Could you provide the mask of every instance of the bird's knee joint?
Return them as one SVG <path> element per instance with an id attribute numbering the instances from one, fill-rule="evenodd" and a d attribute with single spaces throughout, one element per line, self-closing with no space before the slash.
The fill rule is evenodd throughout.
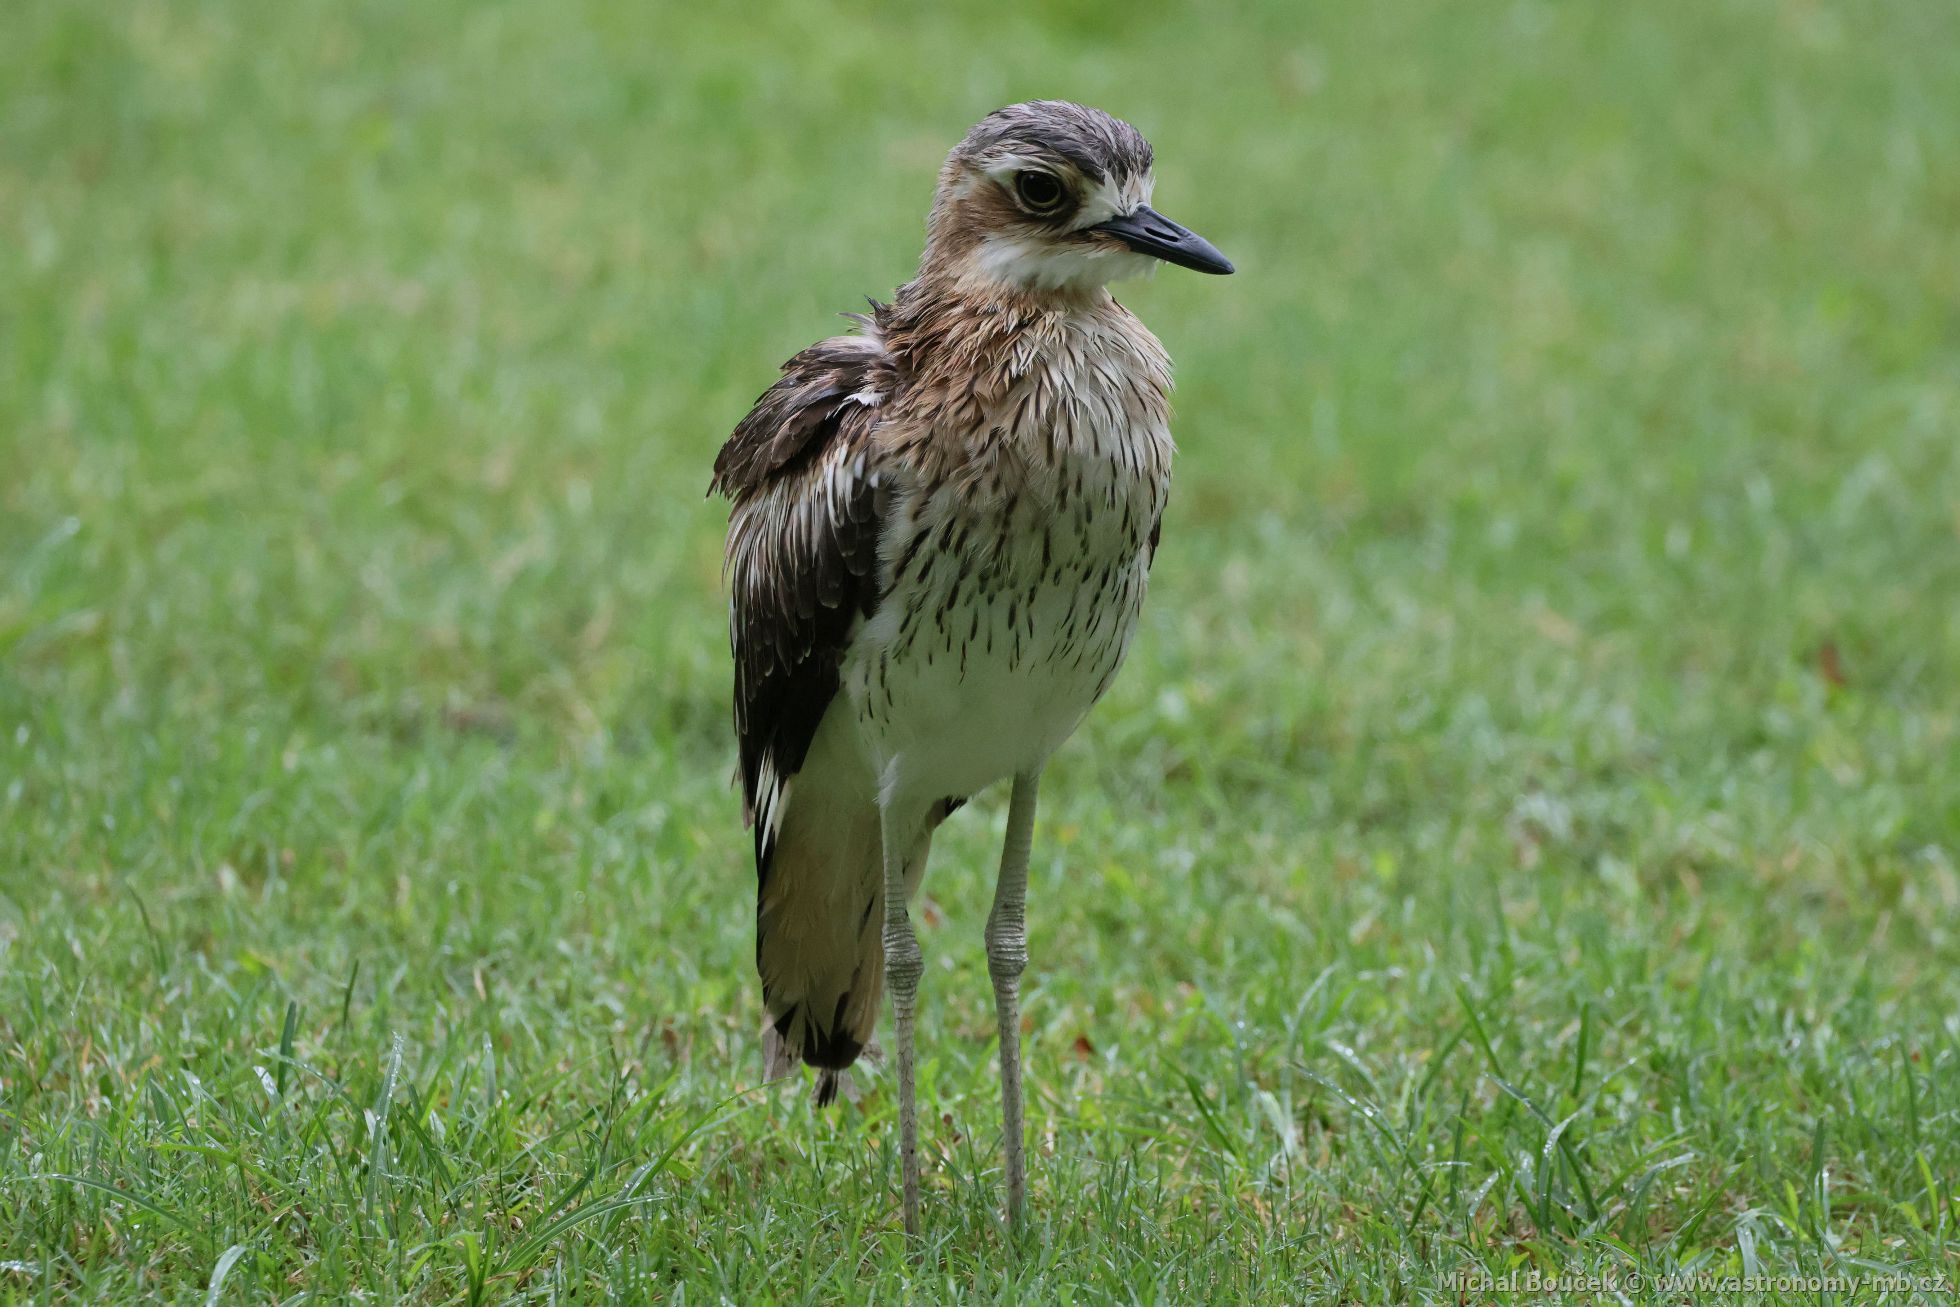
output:
<path id="1" fill-rule="evenodd" d="M 908 988 L 916 985 L 923 972 L 922 954 L 916 940 L 909 931 L 903 932 L 888 930 L 885 939 L 885 972 L 887 983 L 896 988 Z"/>
<path id="2" fill-rule="evenodd" d="M 887 956 L 885 968 L 887 984 L 894 992 L 903 994 L 915 991 L 923 972 L 922 962 L 918 957 Z"/>
<path id="3" fill-rule="evenodd" d="M 989 939 L 987 953 L 990 974 L 997 979 L 1017 979 L 1026 969 L 1028 954 L 1024 939 Z"/>

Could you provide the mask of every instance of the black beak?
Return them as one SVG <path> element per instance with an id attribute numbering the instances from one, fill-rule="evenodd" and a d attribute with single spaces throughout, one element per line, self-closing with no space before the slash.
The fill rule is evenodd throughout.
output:
<path id="1" fill-rule="evenodd" d="M 1118 238 L 1134 250 L 1174 264 L 1207 273 L 1221 275 L 1233 273 L 1235 267 L 1223 254 L 1202 237 L 1144 205 L 1129 214 L 1093 226 L 1089 230 L 1106 232 Z"/>

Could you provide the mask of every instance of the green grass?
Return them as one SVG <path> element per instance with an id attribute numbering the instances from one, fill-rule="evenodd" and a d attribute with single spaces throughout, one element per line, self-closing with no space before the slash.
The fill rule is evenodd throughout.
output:
<path id="1" fill-rule="evenodd" d="M 1325 5 L 1066 4 L 1039 21 L 996 6 L 778 6 L 737 20 L 680 5 L 23 1 L 9 8 L 0 77 L 0 1300 L 881 1300 L 1459 1302 L 1458 1270 L 1960 1273 L 1960 60 L 1960 11 L 1939 2 Z M 941 835 L 930 880 L 922 1037 L 930 1237 L 914 1267 L 897 1232 L 891 1079 L 821 1116 L 798 1087 L 758 1088 L 751 870 L 732 790 L 717 505 L 700 498 L 716 446 L 782 358 L 909 274 L 938 158 L 982 111 L 1029 94 L 1070 95 L 1131 117 L 1157 142 L 1160 203 L 1239 261 L 1229 281 L 1170 273 L 1126 293 L 1179 361 L 1181 462 L 1145 626 L 1125 676 L 1049 773 L 1036 834 L 1028 1008 L 1033 1237 L 1012 1252 L 998 1226 L 997 1081 L 981 938 L 1005 800 L 985 795 Z"/>

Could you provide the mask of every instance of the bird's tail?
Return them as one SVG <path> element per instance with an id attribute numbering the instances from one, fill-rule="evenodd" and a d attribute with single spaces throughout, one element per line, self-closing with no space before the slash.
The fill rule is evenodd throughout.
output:
<path id="1" fill-rule="evenodd" d="M 764 1035 L 766 1074 L 772 1079 L 789 1072 L 798 1060 L 818 1069 L 814 1098 L 820 1107 L 836 1098 L 842 1073 L 861 1055 L 875 1032 L 883 991 L 883 862 L 879 811 L 869 799 L 824 793 L 821 777 L 807 770 L 790 782 L 774 844 L 760 873 L 757 922 L 757 961 L 769 1023 Z M 951 805 L 938 805 L 908 854 L 907 891 L 919 883 L 933 830 Z"/>
<path id="2" fill-rule="evenodd" d="M 808 773 L 791 782 L 789 799 L 767 865 L 759 869 L 756 960 L 770 1023 L 764 1039 L 770 1079 L 787 1073 L 798 1059 L 818 1069 L 817 1100 L 821 1106 L 835 1097 L 839 1072 L 853 1064 L 873 1035 L 882 994 L 882 862 L 879 817 L 876 805 L 828 802 L 809 785 Z"/>

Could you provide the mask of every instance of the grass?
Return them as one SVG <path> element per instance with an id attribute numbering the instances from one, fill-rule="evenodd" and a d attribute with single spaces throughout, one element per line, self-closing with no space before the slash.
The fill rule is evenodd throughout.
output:
<path id="1" fill-rule="evenodd" d="M 737 20 L 691 5 L 23 1 L 0 62 L 0 1299 L 123 1301 L 901 1300 L 1458 1302 L 1461 1272 L 1960 1273 L 1960 106 L 1960 16 L 1934 2 L 1259 6 L 1070 3 L 1039 19 L 994 5 L 773 7 Z M 1131 116 L 1158 144 L 1160 207 L 1213 238 L 1242 268 L 1227 282 L 1169 273 L 1126 294 L 1179 360 L 1181 462 L 1144 631 L 1126 673 L 1046 782 L 1031 883 L 1032 1238 L 1011 1252 L 998 1226 L 997 1087 L 981 936 L 1005 802 L 986 795 L 941 835 L 928 888 L 923 1064 L 930 1238 L 913 1266 L 897 1233 L 890 1074 L 873 1070 L 859 1104 L 816 1115 L 798 1087 L 758 1087 L 751 875 L 733 793 L 718 555 L 723 509 L 700 498 L 714 449 L 779 360 L 909 274 L 938 157 L 980 112 L 1028 94 L 1066 94 Z"/>

